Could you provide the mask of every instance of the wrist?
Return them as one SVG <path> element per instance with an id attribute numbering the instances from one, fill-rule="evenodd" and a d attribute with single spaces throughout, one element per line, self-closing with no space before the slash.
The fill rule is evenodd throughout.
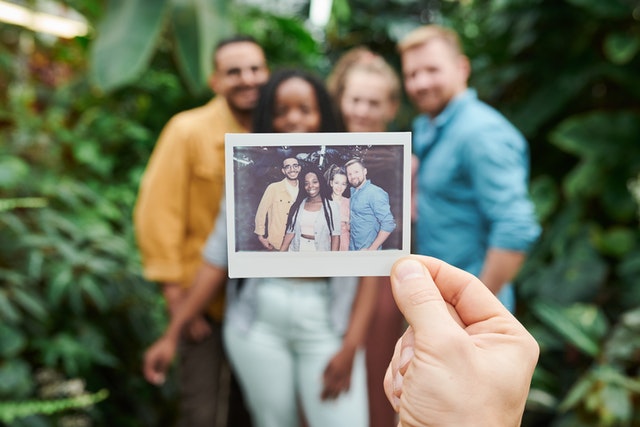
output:
<path id="1" fill-rule="evenodd" d="M 345 338 L 342 344 L 341 351 L 349 353 L 355 355 L 356 352 L 359 346 L 357 342 L 354 340 Z"/>

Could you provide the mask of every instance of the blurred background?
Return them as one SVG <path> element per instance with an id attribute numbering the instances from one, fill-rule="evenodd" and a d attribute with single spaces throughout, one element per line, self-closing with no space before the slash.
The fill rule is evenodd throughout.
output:
<path id="1" fill-rule="evenodd" d="M 81 0 L 68 1 L 0 0 L 0 425 L 34 427 L 61 426 L 168 426 L 175 415 L 176 391 L 172 378 L 162 389 L 146 384 L 140 373 L 142 351 L 162 332 L 167 320 L 157 286 L 143 281 L 132 229 L 132 210 L 142 172 L 162 126 L 174 113 L 203 103 L 211 97 L 205 82 L 211 67 L 211 51 L 217 40 L 235 32 L 252 34 L 264 46 L 272 69 L 287 65 L 307 68 L 325 78 L 338 55 L 357 45 L 366 45 L 400 68 L 394 45 L 409 30 L 426 23 L 440 23 L 459 30 L 473 67 L 471 82 L 482 98 L 503 112 L 529 139 L 531 155 L 531 191 L 544 231 L 517 279 L 518 317 L 539 341 L 542 351 L 523 422 L 524 426 L 640 426 L 640 239 L 638 217 L 640 158 L 640 4 L 639 0 Z M 409 130 L 415 112 L 405 100 L 392 130 Z"/>

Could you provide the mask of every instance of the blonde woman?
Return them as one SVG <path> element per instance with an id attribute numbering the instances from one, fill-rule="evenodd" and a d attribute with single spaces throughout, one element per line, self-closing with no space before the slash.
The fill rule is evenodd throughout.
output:
<path id="1" fill-rule="evenodd" d="M 337 62 L 327 81 L 327 86 L 341 115 L 347 131 L 352 132 L 382 132 L 387 130 L 398 110 L 400 98 L 400 80 L 395 70 L 383 58 L 364 47 L 356 47 L 343 55 Z M 401 336 L 403 328 L 403 317 L 394 302 L 388 277 L 373 278 L 379 288 L 377 303 L 371 323 L 368 338 L 365 346 L 368 384 L 370 427 L 387 427 L 396 424 L 394 411 L 387 400 L 382 385 L 389 358 L 393 355 L 396 340 Z"/>

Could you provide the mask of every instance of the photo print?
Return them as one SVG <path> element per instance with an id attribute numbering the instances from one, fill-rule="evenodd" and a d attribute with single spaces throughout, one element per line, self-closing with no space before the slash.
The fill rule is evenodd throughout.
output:
<path id="1" fill-rule="evenodd" d="M 378 133 L 248 134 L 227 134 L 225 142 L 229 277 L 321 277 L 344 276 L 387 276 L 394 261 L 410 252 L 410 132 L 382 132 Z"/>

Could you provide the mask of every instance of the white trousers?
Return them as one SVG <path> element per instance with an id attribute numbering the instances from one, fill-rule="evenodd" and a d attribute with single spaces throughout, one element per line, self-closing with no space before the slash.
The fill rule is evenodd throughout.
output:
<path id="1" fill-rule="evenodd" d="M 328 363 L 341 347 L 342 337 L 331 329 L 329 313 L 329 289 L 325 281 L 302 281 L 296 284 L 295 279 L 266 283 L 259 286 L 257 302 L 258 308 L 256 317 L 248 333 L 242 333 L 227 322 L 224 325 L 224 340 L 230 360 L 242 388 L 256 427 L 297 427 L 299 423 L 297 402 L 300 402 L 310 427 L 368 427 L 368 406 L 364 350 L 359 351 L 355 357 L 349 391 L 340 395 L 337 399 L 322 401 L 320 397 L 323 387 L 323 373 Z"/>

